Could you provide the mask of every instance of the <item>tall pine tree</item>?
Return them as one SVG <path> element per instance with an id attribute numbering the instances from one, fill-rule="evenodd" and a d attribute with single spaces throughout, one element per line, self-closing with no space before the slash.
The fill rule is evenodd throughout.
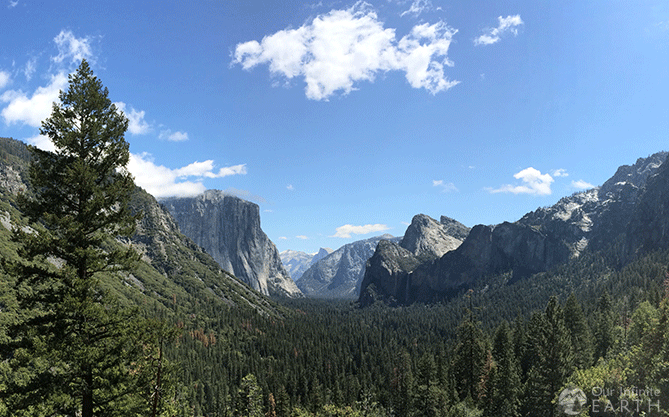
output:
<path id="1" fill-rule="evenodd" d="M 126 415 L 136 407 L 132 394 L 137 393 L 142 373 L 136 368 L 141 352 L 141 342 L 137 340 L 138 322 L 133 311 L 122 307 L 102 284 L 103 275 L 112 276 L 121 271 L 127 271 L 139 257 L 132 248 L 117 244 L 113 239 L 132 236 L 137 217 L 132 215 L 128 205 L 135 183 L 126 169 L 129 158 L 129 147 L 123 136 L 128 127 L 128 119 L 117 110 L 108 97 L 108 91 L 94 74 L 85 60 L 69 77 L 69 89 L 59 94 L 60 103 L 54 103 L 51 116 L 42 123 L 41 134 L 49 137 L 55 146 L 55 153 L 31 147 L 32 157 L 29 173 L 33 193 L 19 197 L 20 208 L 35 224 L 33 232 L 15 230 L 14 239 L 21 244 L 21 261 L 4 266 L 15 277 L 21 317 L 8 331 L 11 340 L 2 346 L 2 353 L 16 377 L 9 381 L 1 394 L 9 409 L 16 411 L 22 409 L 33 415 Z"/>

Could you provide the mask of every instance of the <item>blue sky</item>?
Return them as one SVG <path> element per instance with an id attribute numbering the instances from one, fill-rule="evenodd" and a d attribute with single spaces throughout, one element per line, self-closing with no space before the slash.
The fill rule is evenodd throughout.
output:
<path id="1" fill-rule="evenodd" d="M 561 197 L 604 182 L 618 166 L 667 148 L 669 117 L 669 4 L 665 1 L 463 1 L 407 0 L 291 2 L 283 1 L 62 1 L 0 0 L 0 135 L 48 147 L 39 134 L 40 121 L 47 116 L 60 88 L 66 88 L 67 75 L 85 57 L 132 123 L 126 136 L 133 155 L 131 169 L 138 183 L 156 196 L 191 195 L 208 188 L 223 189 L 260 204 L 263 229 L 281 250 L 290 249 L 313 252 L 382 233 L 402 235 L 414 214 L 447 215 L 469 226 L 516 220 L 528 211 L 557 202 Z"/>

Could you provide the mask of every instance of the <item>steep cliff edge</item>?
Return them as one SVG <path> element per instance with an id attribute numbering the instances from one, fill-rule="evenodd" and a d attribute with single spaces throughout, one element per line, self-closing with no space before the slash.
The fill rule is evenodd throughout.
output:
<path id="1" fill-rule="evenodd" d="M 301 293 L 283 266 L 277 249 L 260 227 L 259 207 L 255 204 L 216 190 L 208 190 L 202 195 L 191 198 L 171 198 L 160 201 L 177 220 L 181 232 L 203 248 L 218 262 L 220 266 L 265 295 L 273 297 L 300 297 Z"/>

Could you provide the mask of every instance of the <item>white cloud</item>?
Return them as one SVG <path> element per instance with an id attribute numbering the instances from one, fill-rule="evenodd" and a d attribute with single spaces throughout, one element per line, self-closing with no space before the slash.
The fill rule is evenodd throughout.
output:
<path id="1" fill-rule="evenodd" d="M 447 192 L 458 191 L 458 188 L 452 183 L 446 183 L 442 180 L 433 180 L 433 185 L 434 187 L 438 187 L 440 188 L 442 192 Z"/>
<path id="2" fill-rule="evenodd" d="M 24 140 L 29 144 L 35 146 L 40 149 L 47 151 L 53 152 L 56 150 L 54 145 L 50 138 L 46 136 L 42 135 L 38 135 Z"/>
<path id="3" fill-rule="evenodd" d="M 175 142 L 187 141 L 189 139 L 188 137 L 188 133 L 179 131 L 175 132 L 170 131 L 172 130 L 167 129 L 160 132 L 159 137 L 159 139 L 162 139 Z"/>
<path id="4" fill-rule="evenodd" d="M 10 9 L 15 7 L 19 4 L 19 0 L 14 0 L 16 1 L 10 0 L 9 3 L 8 8 Z"/>
<path id="5" fill-rule="evenodd" d="M 553 176 L 556 177 L 568 177 L 569 175 L 566 171 L 565 169 L 558 169 L 553 171 Z"/>
<path id="6" fill-rule="evenodd" d="M 135 177 L 135 182 L 156 198 L 175 196 L 192 196 L 200 194 L 207 189 L 201 182 L 203 178 L 219 178 L 231 175 L 241 175 L 247 173 L 245 165 L 239 165 L 221 168 L 215 173 L 213 161 L 195 162 L 179 169 L 172 169 L 154 163 L 150 155 L 144 154 L 131 154 L 128 169 Z M 187 180 L 191 177 L 195 180 Z"/>
<path id="7" fill-rule="evenodd" d="M 497 189 L 488 189 L 492 193 L 507 193 L 520 194 L 543 195 L 550 195 L 552 192 L 550 187 L 554 180 L 550 174 L 541 174 L 541 172 L 530 166 L 514 175 L 514 178 L 522 180 L 522 185 L 504 185 Z"/>
<path id="8" fill-rule="evenodd" d="M 306 97 L 315 100 L 326 100 L 336 92 L 347 94 L 356 89 L 355 84 L 362 81 L 372 82 L 377 74 L 392 71 L 404 71 L 409 84 L 415 88 L 424 88 L 433 94 L 449 89 L 459 83 L 448 79 L 444 72 L 444 67 L 453 65 L 446 56 L 453 36 L 457 31 L 441 21 L 431 25 L 427 23 L 413 27 L 409 34 L 397 41 L 394 28 L 385 28 L 369 4 L 360 1 L 347 10 L 333 10 L 326 14 L 315 17 L 311 22 L 296 29 L 285 29 L 263 38 L 261 42 L 253 41 L 237 44 L 231 65 L 240 64 L 245 71 L 261 64 L 268 64 L 271 75 L 284 77 L 288 80 L 298 77 L 304 78 Z"/>
<path id="9" fill-rule="evenodd" d="M 54 62 L 59 63 L 68 62 L 74 64 L 78 64 L 81 60 L 86 59 L 90 60 L 93 56 L 90 42 L 90 38 L 78 38 L 70 31 L 63 30 L 53 39 L 58 49 L 58 55 L 51 58 Z"/>
<path id="10" fill-rule="evenodd" d="M 11 80 L 11 74 L 5 71 L 0 71 L 0 89 L 1 89 L 7 86 Z"/>
<path id="11" fill-rule="evenodd" d="M 579 180 L 577 181 L 572 181 L 571 184 L 572 187 L 580 190 L 591 189 L 595 187 L 595 186 L 583 180 Z"/>
<path id="12" fill-rule="evenodd" d="M 297 235 L 296 238 L 303 240 L 308 240 L 309 238 L 307 236 L 303 235 Z"/>
<path id="13" fill-rule="evenodd" d="M 294 186 L 291 184 L 289 184 L 286 186 L 287 190 L 292 191 L 294 191 Z"/>
<path id="14" fill-rule="evenodd" d="M 490 45 L 498 42 L 501 40 L 501 36 L 507 33 L 512 33 L 515 37 L 519 30 L 516 28 L 524 23 L 519 15 L 510 16 L 510 15 L 506 17 L 499 16 L 498 19 L 499 23 L 497 27 L 484 29 L 484 33 L 474 40 L 474 45 Z"/>
<path id="15" fill-rule="evenodd" d="M 36 71 L 37 58 L 31 58 L 26 64 L 23 71 L 25 77 L 28 82 L 32 79 L 32 76 Z"/>
<path id="16" fill-rule="evenodd" d="M 151 131 L 151 127 L 149 123 L 144 120 L 145 115 L 145 111 L 139 111 L 135 110 L 132 106 L 127 106 L 123 101 L 114 103 L 119 110 L 125 114 L 129 121 L 128 132 L 134 135 L 146 134 Z"/>
<path id="17" fill-rule="evenodd" d="M 288 240 L 288 238 L 284 236 L 281 236 L 277 239 L 280 240 Z"/>
<path id="18" fill-rule="evenodd" d="M 351 238 L 351 235 L 354 234 L 358 235 L 365 234 L 382 231 L 389 230 L 389 227 L 383 224 L 370 224 L 362 226 L 358 226 L 347 224 L 346 225 L 336 228 L 336 233 L 329 237 Z"/>
<path id="19" fill-rule="evenodd" d="M 61 72 L 52 76 L 48 85 L 44 87 L 38 87 L 31 97 L 22 91 L 10 90 L 3 93 L 0 97 L 0 101 L 4 102 L 9 104 L 0 112 L 5 122 L 8 126 L 15 123 L 22 123 L 34 127 L 39 127 L 44 119 L 50 116 L 52 109 L 52 104 L 58 101 L 59 92 L 67 87 L 68 79 L 65 73 Z"/>
<path id="20" fill-rule="evenodd" d="M 400 16 L 404 16 L 407 14 L 411 14 L 416 17 L 422 13 L 428 11 L 432 9 L 432 2 L 429 0 L 413 0 L 411 5 L 409 9 L 401 13 Z"/>

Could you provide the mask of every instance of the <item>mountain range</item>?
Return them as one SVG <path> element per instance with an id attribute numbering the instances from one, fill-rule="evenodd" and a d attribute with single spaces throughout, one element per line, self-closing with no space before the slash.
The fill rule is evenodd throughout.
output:
<path id="1" fill-rule="evenodd" d="M 601 186 L 563 198 L 554 205 L 528 213 L 516 222 L 506 222 L 496 225 L 478 225 L 473 227 L 462 243 L 455 249 L 431 259 L 421 259 L 403 245 L 381 240 L 374 254 L 367 263 L 359 297 L 360 304 L 364 306 L 380 301 L 395 305 L 404 305 L 416 302 L 431 302 L 445 300 L 494 276 L 506 273 L 510 274 L 509 283 L 527 278 L 578 257 L 585 251 L 611 250 L 622 263 L 629 262 L 640 254 L 669 246 L 669 200 L 669 166 L 664 163 L 668 153 L 660 152 L 645 158 L 639 158 L 632 166 L 621 166 L 612 177 Z"/>
<path id="2" fill-rule="evenodd" d="M 300 279 L 304 272 L 312 265 L 333 252 L 333 250 L 329 248 L 322 248 L 315 254 L 310 254 L 300 251 L 286 250 L 279 253 L 282 262 L 292 279 L 296 282 Z"/>

